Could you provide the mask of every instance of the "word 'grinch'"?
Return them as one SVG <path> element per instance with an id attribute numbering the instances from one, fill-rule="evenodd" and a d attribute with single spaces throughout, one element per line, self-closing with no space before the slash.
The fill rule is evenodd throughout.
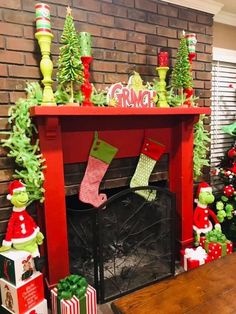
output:
<path id="1" fill-rule="evenodd" d="M 134 107 L 138 108 L 149 107 L 157 107 L 153 100 L 156 95 L 156 91 L 146 89 L 146 87 L 142 85 L 142 80 L 139 74 L 136 71 L 130 78 L 127 86 L 123 86 L 123 84 L 121 83 L 112 84 L 108 91 L 108 103 L 110 106 L 125 107 Z"/>

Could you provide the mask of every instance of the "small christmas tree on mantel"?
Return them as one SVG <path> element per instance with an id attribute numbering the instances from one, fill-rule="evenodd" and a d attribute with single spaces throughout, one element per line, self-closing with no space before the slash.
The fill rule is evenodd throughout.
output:
<path id="1" fill-rule="evenodd" d="M 176 61 L 172 74 L 171 81 L 171 87 L 176 90 L 177 90 L 181 98 L 181 103 L 183 104 L 186 97 L 184 94 L 184 89 L 187 89 L 192 87 L 192 77 L 190 69 L 190 64 L 188 55 L 189 55 L 186 37 L 182 37 L 180 41 L 179 49 L 178 49 Z"/>
<path id="2" fill-rule="evenodd" d="M 69 103 L 74 103 L 74 89 L 76 84 L 81 85 L 83 81 L 83 68 L 80 55 L 79 48 L 79 40 L 77 32 L 75 28 L 73 19 L 70 7 L 67 8 L 67 13 L 63 31 L 61 38 L 61 43 L 64 44 L 60 49 L 60 54 L 58 62 L 58 66 L 57 79 L 62 89 L 70 95 Z"/>

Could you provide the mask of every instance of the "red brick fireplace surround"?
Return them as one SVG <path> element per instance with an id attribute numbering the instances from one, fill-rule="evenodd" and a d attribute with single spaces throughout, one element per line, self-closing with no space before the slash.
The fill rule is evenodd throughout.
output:
<path id="1" fill-rule="evenodd" d="M 210 108 L 146 108 L 141 110 L 136 108 L 117 108 L 75 107 L 65 106 L 63 107 L 34 107 L 31 112 L 37 123 L 39 135 L 41 151 L 47 162 L 47 167 L 45 171 L 45 190 L 44 217 L 46 237 L 46 250 L 48 270 L 47 277 L 49 286 L 55 284 L 69 273 L 69 262 L 66 215 L 64 171 L 64 164 L 80 162 L 86 162 L 93 138 L 93 131 L 98 131 L 101 138 L 120 149 L 116 158 L 121 158 L 138 156 L 144 135 L 166 144 L 166 151 L 169 155 L 169 189 L 176 194 L 177 228 L 179 247 L 184 248 L 192 244 L 193 240 L 192 222 L 193 204 L 193 127 L 200 114 L 210 114 Z"/>

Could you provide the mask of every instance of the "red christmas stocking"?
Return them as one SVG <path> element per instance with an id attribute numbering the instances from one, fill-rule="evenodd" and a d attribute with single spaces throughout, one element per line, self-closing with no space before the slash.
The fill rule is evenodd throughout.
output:
<path id="1" fill-rule="evenodd" d="M 139 159 L 135 172 L 131 180 L 130 185 L 131 188 L 142 186 L 148 186 L 150 176 L 157 161 L 163 153 L 165 149 L 164 145 L 155 141 L 151 139 L 146 138 L 144 141 Z M 145 198 L 146 200 L 151 201 L 155 199 L 156 195 L 156 191 L 141 190 L 134 192 Z"/>
<path id="2" fill-rule="evenodd" d="M 91 204 L 95 207 L 99 207 L 101 204 L 107 200 L 107 196 L 103 193 L 99 194 L 99 186 L 111 162 L 118 150 L 118 149 L 109 144 L 102 140 L 98 139 L 97 133 L 95 133 L 94 141 L 90 152 L 86 169 L 85 174 L 81 183 L 79 193 L 79 198 L 82 202 Z"/>

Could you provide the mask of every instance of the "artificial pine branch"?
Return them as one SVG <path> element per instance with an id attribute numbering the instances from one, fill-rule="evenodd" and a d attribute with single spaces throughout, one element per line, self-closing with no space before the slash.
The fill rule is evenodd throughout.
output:
<path id="1" fill-rule="evenodd" d="M 32 139 L 36 134 L 36 128 L 32 122 L 29 111 L 30 108 L 39 104 L 41 98 L 42 101 L 42 91 L 40 85 L 37 83 L 28 83 L 26 90 L 28 94 L 26 99 L 19 99 L 14 106 L 11 106 L 9 110 L 9 122 L 12 126 L 12 131 L 5 133 L 9 134 L 8 139 L 2 140 L 3 146 L 8 148 L 9 150 L 8 156 L 14 158 L 16 163 L 19 168 L 15 170 L 14 178 L 21 179 L 26 186 L 29 197 L 29 204 L 35 200 L 44 201 L 44 193 L 43 184 L 44 180 L 43 169 L 45 168 L 44 163 L 45 161 L 40 153 L 39 142 L 37 139 L 33 144 Z"/>
<path id="2" fill-rule="evenodd" d="M 208 145 L 210 141 L 209 133 L 204 128 L 204 123 L 205 115 L 200 115 L 198 123 L 195 124 L 194 129 L 194 155 L 193 159 L 194 167 L 194 176 L 195 178 L 200 176 L 201 174 L 202 176 L 202 170 L 203 166 L 210 166 L 209 161 L 207 157 L 207 153 L 209 149 Z"/>

